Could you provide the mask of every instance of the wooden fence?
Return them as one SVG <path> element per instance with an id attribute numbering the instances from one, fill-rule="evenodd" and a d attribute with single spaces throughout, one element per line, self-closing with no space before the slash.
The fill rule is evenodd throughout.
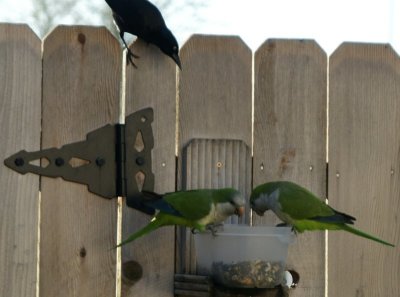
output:
<path id="1" fill-rule="evenodd" d="M 357 227 L 400 245 L 400 59 L 389 45 L 344 43 L 329 58 L 313 40 L 268 40 L 253 54 L 240 38 L 228 36 L 193 36 L 181 48 L 183 71 L 177 73 L 175 65 L 156 48 L 138 41 L 132 45 L 133 51 L 141 57 L 137 61 L 138 69 L 122 67 L 122 52 L 118 41 L 104 28 L 78 26 L 57 28 L 42 41 L 25 25 L 0 24 L 0 158 L 4 159 L 22 149 L 32 151 L 83 140 L 87 133 L 109 123 L 116 123 L 126 115 L 145 107 L 154 108 L 153 132 L 154 136 L 153 165 L 156 192 L 164 192 L 187 188 L 235 186 L 248 195 L 253 185 L 276 179 L 297 181 L 323 197 L 328 194 L 330 205 L 357 217 Z M 3 297 L 61 296 L 173 296 L 173 274 L 193 271 L 192 244 L 185 231 L 167 227 L 153 233 L 118 251 L 112 250 L 121 226 L 123 238 L 149 221 L 148 216 L 126 207 L 121 199 L 106 200 L 90 193 L 85 186 L 58 179 L 18 174 L 2 165 L 0 172 L 0 186 L 3 192 L 0 199 L 0 290 Z M 324 232 L 300 234 L 290 248 L 288 266 L 301 274 L 300 286 L 291 292 L 291 296 L 321 297 L 326 296 L 399 296 L 400 253 L 398 247 L 390 248 L 341 232 L 330 232 L 327 242 Z M 277 221 L 272 214 L 261 218 L 247 212 L 246 220 L 255 224 L 272 224 Z M 139 274 L 136 263 L 142 267 L 142 277 L 137 281 L 131 280 Z"/>

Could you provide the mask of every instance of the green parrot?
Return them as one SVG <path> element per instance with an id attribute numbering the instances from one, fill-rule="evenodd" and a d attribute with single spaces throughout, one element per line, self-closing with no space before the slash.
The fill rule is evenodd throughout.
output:
<path id="1" fill-rule="evenodd" d="M 355 218 L 347 214 L 337 211 L 328 205 L 308 190 L 292 182 L 286 181 L 279 181 L 262 184 L 258 186 L 252 191 L 250 199 L 251 208 L 259 215 L 262 216 L 266 210 L 271 210 L 286 224 L 292 226 L 295 231 L 301 233 L 307 230 L 344 230 L 359 236 L 387 245 L 394 247 L 394 245 L 349 226 L 354 224 Z"/>
<path id="2" fill-rule="evenodd" d="M 128 243 L 138 238 L 163 226 L 174 225 L 186 226 L 194 230 L 204 231 L 221 223 L 230 216 L 235 214 L 239 216 L 243 215 L 245 202 L 244 196 L 237 190 L 230 188 L 222 189 L 206 189 L 182 191 L 169 193 L 162 195 L 144 191 L 140 193 L 147 199 L 146 205 L 159 211 L 150 222 L 150 223 L 127 238 L 115 247 L 119 247 Z"/>

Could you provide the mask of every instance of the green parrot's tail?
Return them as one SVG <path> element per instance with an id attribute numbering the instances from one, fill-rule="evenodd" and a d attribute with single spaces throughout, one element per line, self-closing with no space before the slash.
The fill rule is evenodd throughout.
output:
<path id="1" fill-rule="evenodd" d="M 356 235 L 369 239 L 380 243 L 386 245 L 390 246 L 395 247 L 395 245 L 382 240 L 373 236 L 363 232 L 357 229 L 351 227 L 345 224 L 341 224 L 341 225 L 343 228 L 343 230 L 347 231 Z"/>
<path id="2" fill-rule="evenodd" d="M 133 241 L 138 238 L 159 228 L 163 226 L 167 225 L 167 223 L 163 216 L 156 216 L 150 223 L 141 229 L 134 233 L 117 245 L 114 247 L 116 248 L 120 247 L 128 243 Z"/>

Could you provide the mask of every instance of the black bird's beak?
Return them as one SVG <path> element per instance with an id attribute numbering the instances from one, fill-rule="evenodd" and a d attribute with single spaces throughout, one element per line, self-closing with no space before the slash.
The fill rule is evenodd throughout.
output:
<path id="1" fill-rule="evenodd" d="M 180 59 L 178 54 L 174 53 L 173 53 L 171 57 L 175 62 L 176 63 L 180 70 L 182 70 L 181 63 Z"/>

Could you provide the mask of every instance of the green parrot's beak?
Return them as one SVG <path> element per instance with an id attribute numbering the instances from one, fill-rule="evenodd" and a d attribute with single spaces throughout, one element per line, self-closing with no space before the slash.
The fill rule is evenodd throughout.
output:
<path id="1" fill-rule="evenodd" d="M 235 214 L 239 216 L 240 217 L 244 214 L 245 210 L 245 207 L 243 206 L 236 208 Z"/>

